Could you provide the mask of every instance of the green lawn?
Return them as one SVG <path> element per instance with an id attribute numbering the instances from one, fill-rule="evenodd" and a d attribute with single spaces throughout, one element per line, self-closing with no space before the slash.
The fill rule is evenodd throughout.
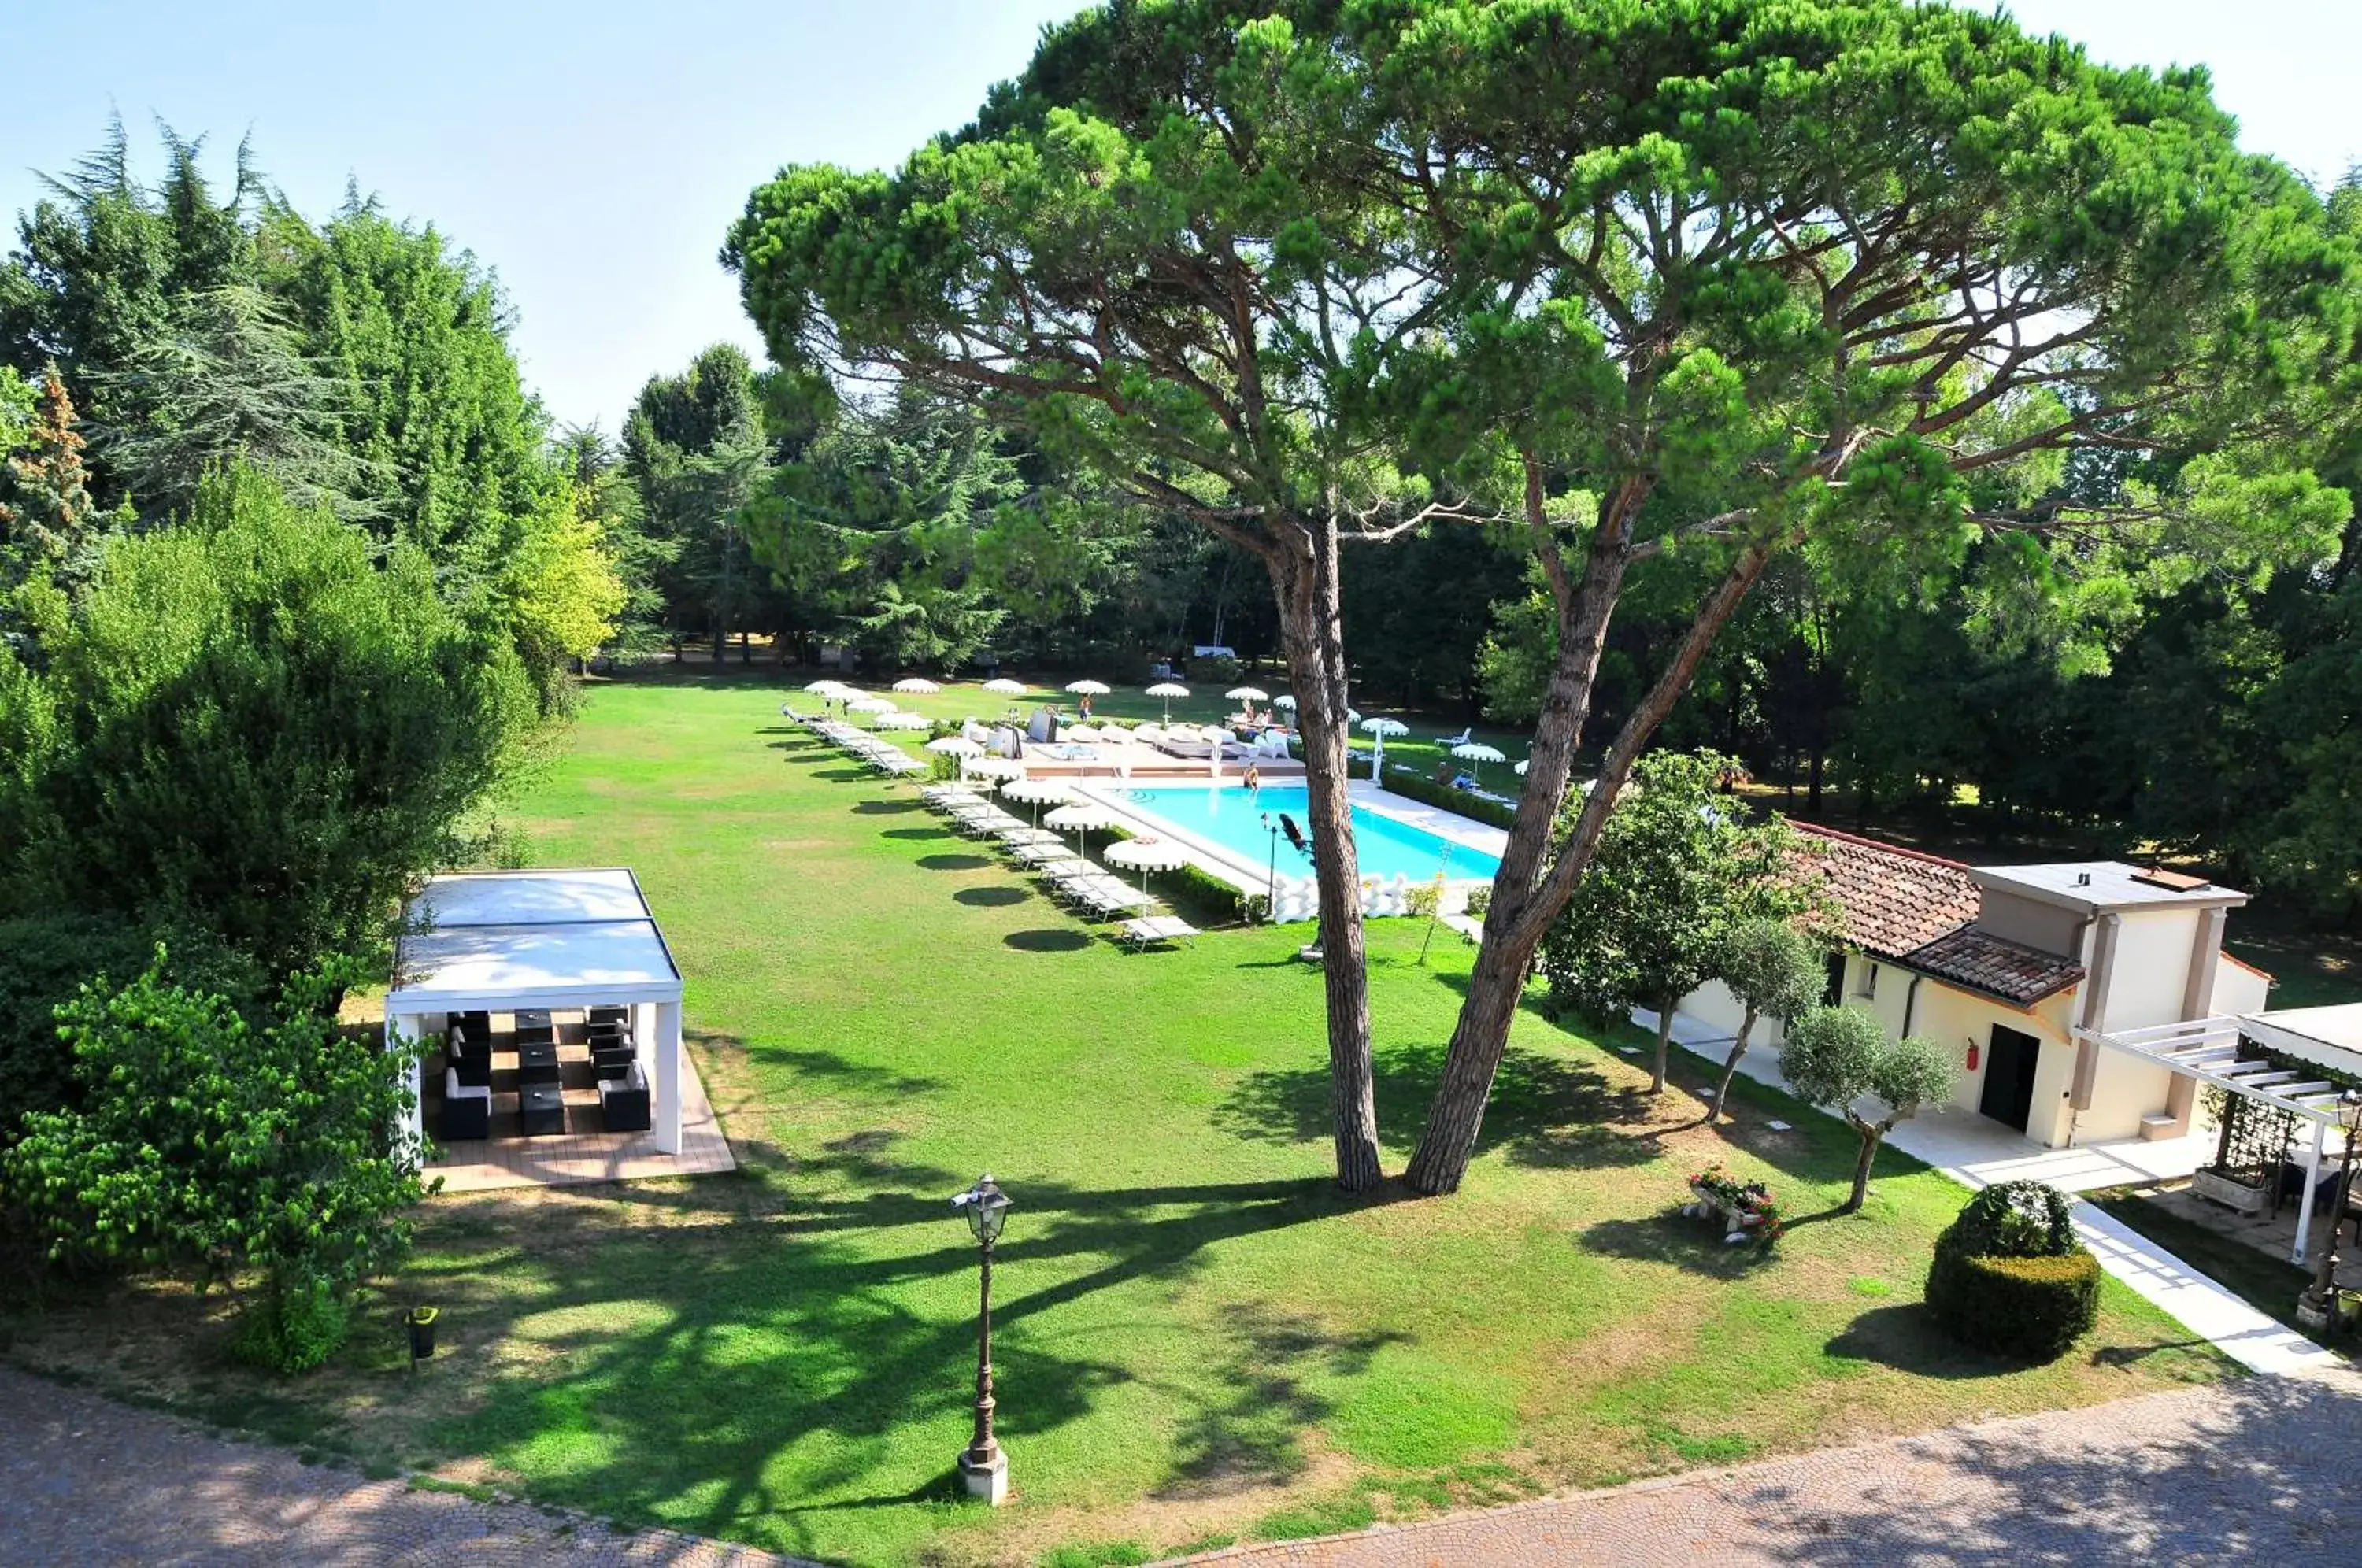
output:
<path id="1" fill-rule="evenodd" d="M 274 1386 L 219 1364 L 222 1308 L 161 1286 L 105 1307 L 8 1318 L 7 1353 L 359 1460 L 845 1562 L 1091 1562 L 1237 1537 L 1296 1534 L 2221 1375 L 2224 1363 L 2111 1283 L 2099 1336 L 2051 1368 L 2014 1370 L 1957 1353 L 1931 1334 L 1916 1304 L 1929 1244 L 1964 1194 L 1931 1173 L 1891 1156 L 1865 1215 L 1799 1223 L 1774 1253 L 1731 1248 L 1674 1213 L 1686 1173 L 1715 1156 L 1772 1180 L 1796 1214 L 1826 1209 L 1844 1192 L 1849 1139 L 1831 1123 L 1746 1085 L 1735 1130 L 1697 1129 L 1691 1101 L 1651 1102 L 1633 1060 L 1528 1014 L 1465 1192 L 1444 1201 L 1342 1198 L 1328 1183 L 1320 979 L 1289 959 L 1302 929 L 1221 931 L 1183 953 L 1122 955 L 889 788 L 778 721 L 778 689 L 736 679 L 604 685 L 589 695 L 572 745 L 520 809 L 537 861 L 635 867 L 683 966 L 697 1057 L 745 1168 L 735 1176 L 432 1203 L 417 1255 L 348 1355 L 309 1380 Z M 1374 926 L 1373 1003 L 1391 1164 L 1407 1154 L 1459 997 L 1468 950 L 1447 933 L 1421 968 L 1417 922 Z M 996 1514 L 951 1500 L 949 1470 L 967 1428 L 975 1256 L 945 1198 L 988 1168 L 1016 1198 L 998 1268 L 997 1362 L 1017 1504 Z M 443 1305 L 444 1353 L 414 1380 L 396 1358 L 393 1311 L 413 1299 Z"/>

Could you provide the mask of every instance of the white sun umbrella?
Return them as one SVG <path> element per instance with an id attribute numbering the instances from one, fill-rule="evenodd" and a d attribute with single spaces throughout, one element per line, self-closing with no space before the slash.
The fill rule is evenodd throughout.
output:
<path id="1" fill-rule="evenodd" d="M 1242 686 L 1227 690 L 1224 695 L 1228 700 L 1241 701 L 1268 701 L 1268 694 L 1263 690 L 1251 686 Z"/>
<path id="2" fill-rule="evenodd" d="M 876 715 L 894 711 L 895 705 L 889 699 L 866 694 L 848 698 L 844 704 L 847 712 Z"/>
<path id="3" fill-rule="evenodd" d="M 843 683 L 833 679 L 822 679 L 807 684 L 803 690 L 814 694 L 833 695 L 851 690 Z"/>
<path id="4" fill-rule="evenodd" d="M 1079 679 L 1066 684 L 1064 690 L 1069 693 L 1080 695 L 1101 696 L 1109 694 L 1112 689 L 1107 685 L 1093 679 Z"/>
<path id="5" fill-rule="evenodd" d="M 1407 735 L 1409 732 L 1407 725 L 1399 721 L 1379 714 L 1360 721 L 1360 727 L 1374 737 L 1372 779 L 1382 781 L 1384 743 L 1386 738 Z"/>
<path id="6" fill-rule="evenodd" d="M 875 727 L 885 730 L 911 732 L 929 729 L 933 723 L 926 716 L 907 711 L 896 710 L 879 714 Z"/>
<path id="7" fill-rule="evenodd" d="M 1514 770 L 1518 776 L 1523 777 L 1528 774 L 1530 759 L 1522 759 L 1516 764 Z"/>
<path id="8" fill-rule="evenodd" d="M 1109 866 L 1136 867 L 1142 871 L 1142 889 L 1144 895 L 1146 891 L 1149 872 L 1175 869 L 1188 864 L 1188 855 L 1176 845 L 1155 837 L 1141 837 L 1113 843 L 1104 853 L 1103 857 Z"/>
<path id="9" fill-rule="evenodd" d="M 1163 704 L 1163 718 L 1168 722 L 1171 700 L 1188 698 L 1189 691 L 1187 687 L 1175 682 L 1165 681 L 1146 688 L 1145 695 L 1160 699 Z"/>
<path id="10" fill-rule="evenodd" d="M 997 756 L 985 756 L 968 765 L 968 771 L 975 776 L 990 779 L 1010 780 L 1024 777 L 1024 764 L 1015 759 Z"/>
<path id="11" fill-rule="evenodd" d="M 1293 711 L 1297 707 L 1297 700 L 1290 693 L 1283 693 L 1271 700 L 1275 706 Z"/>
<path id="12" fill-rule="evenodd" d="M 915 694 L 937 694 L 943 690 L 938 683 L 923 678 L 911 677 L 893 682 L 892 690 L 897 692 Z"/>
<path id="13" fill-rule="evenodd" d="M 1079 801 L 1058 807 L 1043 819 L 1043 826 L 1059 830 L 1073 829 L 1077 833 L 1076 852 L 1078 857 L 1084 854 L 1084 834 L 1089 830 L 1102 828 L 1111 824 L 1115 818 L 1104 808 L 1089 802 Z"/>
<path id="14" fill-rule="evenodd" d="M 1470 761 L 1477 765 L 1477 778 L 1480 787 L 1482 782 L 1481 766 L 1486 762 L 1499 763 L 1507 760 L 1505 754 L 1488 744 L 1472 742 L 1453 747 L 1451 754 L 1453 757 Z"/>
<path id="15" fill-rule="evenodd" d="M 998 678 L 983 682 L 980 690 L 1003 695 L 1021 695 L 1028 690 L 1023 683 L 1008 678 Z"/>
<path id="16" fill-rule="evenodd" d="M 1044 805 L 1064 805 L 1075 800 L 1075 794 L 1070 786 L 1059 780 L 1044 778 L 1025 778 L 1008 783 L 1001 788 L 1000 793 L 1004 799 L 1034 806 L 1033 825 L 1040 827 L 1040 808 Z"/>

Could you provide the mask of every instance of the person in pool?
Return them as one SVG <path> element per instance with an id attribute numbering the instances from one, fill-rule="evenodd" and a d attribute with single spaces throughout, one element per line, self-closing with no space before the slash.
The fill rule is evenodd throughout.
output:
<path id="1" fill-rule="evenodd" d="M 1259 767 L 1251 763 L 1245 772 L 1243 779 L 1244 787 L 1252 792 L 1259 790 L 1261 780 Z"/>

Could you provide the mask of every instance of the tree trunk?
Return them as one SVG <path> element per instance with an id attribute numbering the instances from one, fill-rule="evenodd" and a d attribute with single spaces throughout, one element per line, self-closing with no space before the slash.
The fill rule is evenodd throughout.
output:
<path id="1" fill-rule="evenodd" d="M 1755 1009 L 1749 1006 L 1743 1010 L 1741 1021 L 1712 1101 L 1707 1121 L 1709 1125 L 1717 1123 L 1723 1115 L 1726 1099 L 1738 1065 L 1748 1050 L 1751 1031 L 1757 1020 Z"/>
<path id="2" fill-rule="evenodd" d="M 712 628 L 711 648 L 711 661 L 717 670 L 722 667 L 725 658 L 728 632 L 725 622 L 718 613 Z"/>
<path id="3" fill-rule="evenodd" d="M 1659 1001 L 1651 1089 L 1651 1094 L 1663 1094 L 1667 1082 L 1669 1048 L 1677 999 L 1665 999 Z"/>
<path id="4" fill-rule="evenodd" d="M 1357 854 L 1352 827 L 1347 742 L 1348 688 L 1337 565 L 1338 536 L 1334 517 L 1299 520 L 1300 533 L 1269 561 L 1292 685 L 1298 700 L 1318 900 L 1332 1093 L 1337 1180 L 1346 1191 L 1367 1191 L 1382 1179 L 1374 1096 L 1365 944 Z"/>
<path id="5" fill-rule="evenodd" d="M 1872 1124 L 1855 1122 L 1860 1142 L 1850 1195 L 1839 1210 L 1843 1213 L 1858 1212 L 1865 1203 L 1872 1166 L 1882 1141 L 1883 1130 Z"/>
<path id="6" fill-rule="evenodd" d="M 1453 1033 L 1425 1132 L 1407 1174 L 1414 1189 L 1433 1195 L 1456 1190 L 1464 1174 L 1536 948 L 1593 856 L 1608 812 L 1643 747 L 1689 683 L 1703 655 L 1769 561 L 1769 546 L 1750 546 L 1699 610 L 1672 662 L 1623 726 L 1564 845 L 1549 859 L 1607 629 L 1631 552 L 1628 529 L 1646 489 L 1636 485 L 1610 499 L 1595 531 L 1579 590 L 1552 554 L 1545 558 L 1561 608 L 1559 650 L 1539 716 L 1525 792 L 1503 854 L 1482 936 L 1482 950 Z M 1529 521 L 1540 514 L 1539 467 L 1528 464 Z"/>

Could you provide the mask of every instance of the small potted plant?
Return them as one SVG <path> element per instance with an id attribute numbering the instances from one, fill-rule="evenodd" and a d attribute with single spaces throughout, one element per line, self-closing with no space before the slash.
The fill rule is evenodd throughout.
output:
<path id="1" fill-rule="evenodd" d="M 405 1320 L 408 1336 L 410 1356 L 413 1363 L 432 1357 L 435 1353 L 439 1309 L 429 1305 L 419 1305 L 410 1309 Z"/>

